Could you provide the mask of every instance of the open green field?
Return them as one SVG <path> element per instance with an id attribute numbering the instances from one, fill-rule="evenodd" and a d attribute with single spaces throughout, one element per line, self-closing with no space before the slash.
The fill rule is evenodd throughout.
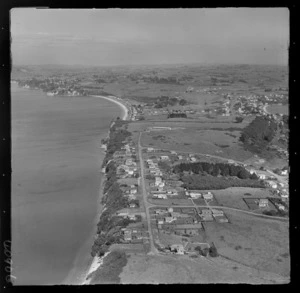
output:
<path id="1" fill-rule="evenodd" d="M 236 160 L 243 161 L 252 157 L 252 153 L 245 150 L 239 140 L 239 132 L 235 127 L 233 132 L 231 128 L 217 129 L 206 129 L 189 126 L 186 124 L 181 126 L 185 129 L 154 131 L 144 133 L 142 137 L 142 145 L 146 147 L 147 146 L 171 150 L 195 153 L 199 153 L 213 155 Z"/>
<path id="2" fill-rule="evenodd" d="M 205 223 L 205 230 L 209 241 L 213 241 L 218 250 L 219 254 L 232 260 L 257 269 L 274 273 L 283 276 L 288 277 L 290 273 L 289 238 L 289 226 L 287 222 L 262 219 L 248 215 L 231 211 L 225 211 L 231 223 L 227 224 L 218 224 L 215 222 Z"/>
<path id="3" fill-rule="evenodd" d="M 239 187 L 231 187 L 233 188 L 229 188 L 221 190 L 212 190 L 213 193 L 219 204 L 227 207 L 231 207 L 245 210 L 249 210 L 248 205 L 244 202 L 243 198 L 265 198 L 270 196 L 268 189 L 255 188 Z"/>
<path id="4" fill-rule="evenodd" d="M 219 283 L 224 283 L 235 284 L 239 283 L 262 284 L 287 283 L 287 280 L 273 273 L 259 271 L 235 262 L 222 258 L 208 259 L 203 257 L 193 258 L 188 256 L 166 255 L 162 255 L 152 256 L 140 254 L 134 254 L 132 253 L 127 256 L 127 263 L 119 276 L 121 284 L 181 284 L 192 283 L 196 284 Z"/>

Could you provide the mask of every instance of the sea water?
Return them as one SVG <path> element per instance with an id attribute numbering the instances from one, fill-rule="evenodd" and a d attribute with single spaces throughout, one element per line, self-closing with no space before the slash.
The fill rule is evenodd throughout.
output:
<path id="1" fill-rule="evenodd" d="M 80 263 L 76 262 L 77 270 L 86 268 L 86 264 L 92 243 L 92 235 L 95 228 L 95 220 L 97 216 L 97 206 L 99 202 L 99 191 L 101 175 L 101 164 L 104 157 L 100 139 L 106 136 L 112 119 L 122 115 L 122 110 L 116 105 L 104 99 L 93 97 L 50 97 L 39 90 L 31 90 L 19 88 L 16 84 L 12 84 L 12 97 L 11 101 L 12 115 L 12 248 L 13 274 L 16 278 L 15 285 L 50 284 L 62 284 L 74 267 L 74 259 L 81 259 Z"/>

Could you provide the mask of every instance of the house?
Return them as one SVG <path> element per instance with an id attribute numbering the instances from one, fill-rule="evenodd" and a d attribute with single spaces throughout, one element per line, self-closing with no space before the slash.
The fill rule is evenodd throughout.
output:
<path id="1" fill-rule="evenodd" d="M 168 207 L 168 212 L 171 213 L 173 212 L 173 208 L 171 206 L 169 209 Z"/>
<path id="2" fill-rule="evenodd" d="M 281 195 L 281 198 L 286 199 L 290 198 L 289 197 L 288 193 L 281 193 L 280 197 Z"/>
<path id="3" fill-rule="evenodd" d="M 223 216 L 224 214 L 223 210 L 214 209 L 211 210 L 213 214 L 213 216 Z"/>
<path id="4" fill-rule="evenodd" d="M 171 151 L 171 154 L 176 155 L 178 153 L 175 151 Z"/>
<path id="5" fill-rule="evenodd" d="M 171 251 L 176 253 L 179 254 L 183 255 L 184 253 L 184 248 L 182 244 L 174 244 L 170 246 L 170 249 Z"/>
<path id="6" fill-rule="evenodd" d="M 132 221 L 136 220 L 136 215 L 132 214 L 129 214 L 128 216 L 129 220 L 134 220 Z"/>
<path id="7" fill-rule="evenodd" d="M 165 217 L 165 221 L 166 223 L 170 223 L 176 220 L 176 217 L 170 216 L 172 217 Z"/>
<path id="8" fill-rule="evenodd" d="M 132 234 L 130 230 L 125 230 L 124 233 L 124 240 L 127 241 L 131 241 L 132 239 Z"/>
<path id="9" fill-rule="evenodd" d="M 162 184 L 162 178 L 160 177 L 155 177 L 155 185 L 158 186 L 161 182 Z"/>
<path id="10" fill-rule="evenodd" d="M 214 199 L 213 198 L 213 194 L 211 192 L 207 192 L 209 193 L 203 194 L 203 198 L 206 200 Z"/>
<path id="11" fill-rule="evenodd" d="M 180 154 L 178 157 L 179 160 L 182 160 L 183 158 L 182 154 L 181 156 Z"/>
<path id="12" fill-rule="evenodd" d="M 158 219 L 157 222 L 157 224 L 161 225 L 164 224 L 164 220 L 162 219 Z"/>
<path id="13" fill-rule="evenodd" d="M 167 199 L 167 195 L 165 194 L 158 194 L 155 196 L 159 199 Z M 153 196 L 154 196 L 154 195 L 153 194 Z"/>
<path id="14" fill-rule="evenodd" d="M 148 147 L 147 150 L 149 152 L 153 152 L 154 150 L 154 148 L 150 147 Z"/>
<path id="15" fill-rule="evenodd" d="M 285 176 L 288 175 L 288 170 L 286 169 L 287 170 L 282 170 L 281 173 L 281 175 Z"/>
<path id="16" fill-rule="evenodd" d="M 262 208 L 268 207 L 268 199 L 265 199 L 263 198 L 259 200 L 259 207 Z"/>
<path id="17" fill-rule="evenodd" d="M 280 187 L 284 187 L 284 184 L 280 182 L 279 185 Z"/>
<path id="18" fill-rule="evenodd" d="M 164 155 L 160 157 L 162 161 L 163 160 L 169 160 L 169 156 Z"/>
<path id="19" fill-rule="evenodd" d="M 127 217 L 128 216 L 128 212 L 119 212 L 118 211 L 117 216 L 123 217 Z"/>
<path id="20" fill-rule="evenodd" d="M 196 162 L 196 158 L 195 157 L 191 157 L 191 160 L 192 162 Z"/>
<path id="21" fill-rule="evenodd" d="M 136 194 L 137 193 L 137 189 L 131 189 L 130 192 L 132 194 Z"/>
<path id="22" fill-rule="evenodd" d="M 190 197 L 193 198 L 200 198 L 202 195 L 203 194 L 197 191 L 190 191 L 189 194 Z"/>
<path id="23" fill-rule="evenodd" d="M 165 185 L 165 183 L 164 182 L 160 182 L 159 184 L 158 182 L 158 187 L 159 187 L 163 188 Z"/>
<path id="24" fill-rule="evenodd" d="M 130 203 L 129 206 L 131 208 L 136 208 L 138 206 L 134 203 Z"/>
<path id="25" fill-rule="evenodd" d="M 202 209 L 201 213 L 203 216 L 206 215 L 211 215 L 212 213 L 213 212 L 209 209 Z"/>
<path id="26" fill-rule="evenodd" d="M 278 204 L 278 208 L 279 210 L 283 210 L 284 211 L 285 210 L 285 206 L 281 204 Z"/>
<path id="27" fill-rule="evenodd" d="M 266 179 L 266 175 L 264 174 L 258 174 L 259 179 L 265 180 Z"/>
<path id="28" fill-rule="evenodd" d="M 273 188 L 277 188 L 277 184 L 273 181 L 268 181 L 268 185 Z"/>

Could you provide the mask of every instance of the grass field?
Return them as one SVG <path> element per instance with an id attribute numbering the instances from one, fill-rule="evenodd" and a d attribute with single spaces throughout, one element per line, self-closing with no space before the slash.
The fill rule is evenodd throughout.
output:
<path id="1" fill-rule="evenodd" d="M 253 156 L 250 152 L 244 150 L 242 144 L 238 141 L 239 136 L 237 132 L 238 131 L 230 132 L 224 128 L 224 130 L 214 130 L 206 129 L 206 130 L 185 125 L 185 129 L 167 130 L 159 131 L 159 138 L 157 140 L 158 134 L 157 132 L 148 132 L 143 134 L 142 139 L 142 145 L 147 146 L 178 151 L 200 153 L 220 156 L 221 157 L 243 161 Z"/>
<path id="2" fill-rule="evenodd" d="M 262 284 L 282 283 L 287 281 L 283 278 L 281 278 L 274 274 L 265 272 L 260 272 L 256 270 L 228 260 L 219 258 L 211 259 L 200 257 L 196 258 L 192 258 L 188 256 L 178 256 L 174 255 L 170 256 L 165 255 L 153 256 L 138 254 L 131 254 L 128 258 L 127 263 L 120 275 L 121 283 L 124 284 L 175 284 L 192 283 L 196 284 L 219 283 L 224 283 L 235 284 L 239 283 Z"/>
<path id="3" fill-rule="evenodd" d="M 274 273 L 287 277 L 289 276 L 290 268 L 289 243 L 288 228 L 288 223 L 279 221 L 270 220 L 255 218 L 249 215 L 238 213 L 231 211 L 226 211 L 226 214 L 230 220 L 231 224 L 221 225 L 215 222 L 205 223 L 205 229 L 208 239 L 214 242 L 220 254 L 235 261 L 257 269 Z"/>
<path id="4" fill-rule="evenodd" d="M 270 194 L 268 190 L 269 189 L 238 187 L 231 187 L 233 188 L 229 188 L 221 190 L 214 190 L 212 191 L 214 194 L 219 204 L 224 206 L 236 208 L 245 210 L 249 210 L 248 205 L 244 202 L 243 198 L 265 198 L 271 195 Z"/>

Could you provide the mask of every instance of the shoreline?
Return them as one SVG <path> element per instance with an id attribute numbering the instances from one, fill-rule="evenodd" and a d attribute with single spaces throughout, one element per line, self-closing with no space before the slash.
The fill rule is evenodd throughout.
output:
<path id="1" fill-rule="evenodd" d="M 116 100 L 116 97 L 112 96 L 106 97 L 108 96 L 94 95 L 90 95 L 93 97 L 97 97 L 106 99 L 118 105 L 123 109 L 124 113 L 123 118 L 122 116 L 122 120 L 127 120 L 129 111 L 128 107 L 123 103 L 119 102 L 121 101 Z"/>

